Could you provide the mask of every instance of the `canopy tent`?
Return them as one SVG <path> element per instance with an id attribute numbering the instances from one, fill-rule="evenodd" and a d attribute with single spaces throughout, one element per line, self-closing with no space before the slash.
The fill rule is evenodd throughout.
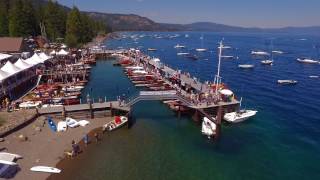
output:
<path id="1" fill-rule="evenodd" d="M 67 45 L 63 44 L 62 43 L 61 48 L 65 49 L 66 47 L 67 49 Z"/>
<path id="2" fill-rule="evenodd" d="M 45 61 L 51 59 L 52 57 L 47 55 L 43 52 L 39 54 L 39 57 L 43 60 Z"/>
<path id="3" fill-rule="evenodd" d="M 9 75 L 10 76 L 15 74 L 23 70 L 14 65 L 9 61 L 7 61 L 7 63 L 0 69 L 3 71 L 7 72 Z"/>
<path id="4" fill-rule="evenodd" d="M 0 53 L 0 61 L 7 59 L 11 57 L 12 57 L 12 55 L 6 54 L 4 54 Z"/>
<path id="5" fill-rule="evenodd" d="M 228 96 L 232 96 L 233 94 L 233 92 L 231 90 L 227 89 L 224 89 L 220 90 L 220 93 L 223 95 Z"/>
<path id="6" fill-rule="evenodd" d="M 57 55 L 62 56 L 66 56 L 70 53 L 68 52 L 63 49 L 60 50 L 60 51 L 56 53 Z"/>
<path id="7" fill-rule="evenodd" d="M 1 82 L 5 79 L 10 76 L 7 72 L 0 70 L 0 82 Z"/>
<path id="8" fill-rule="evenodd" d="M 14 65 L 19 68 L 23 70 L 27 69 L 33 66 L 32 64 L 29 64 L 21 59 L 19 59 Z"/>
<path id="9" fill-rule="evenodd" d="M 40 64 L 45 62 L 45 60 L 44 60 L 40 57 L 39 56 L 36 52 L 31 58 L 25 60 L 26 63 L 34 65 Z"/>
<path id="10" fill-rule="evenodd" d="M 50 52 L 50 55 L 56 55 L 56 51 L 54 50 Z"/>

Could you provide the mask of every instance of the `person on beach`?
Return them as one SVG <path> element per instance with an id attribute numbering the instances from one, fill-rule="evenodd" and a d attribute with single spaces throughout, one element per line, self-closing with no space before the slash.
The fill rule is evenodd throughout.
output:
<path id="1" fill-rule="evenodd" d="M 83 139 L 86 146 L 89 144 L 89 138 L 88 134 L 85 134 L 84 138 Z"/>
<path id="2" fill-rule="evenodd" d="M 76 141 L 72 140 L 72 156 L 74 157 L 80 153 L 80 148 L 78 144 L 74 142 Z"/>
<path id="3" fill-rule="evenodd" d="M 94 133 L 94 137 L 95 137 L 97 143 L 99 141 L 99 137 L 98 133 Z"/>

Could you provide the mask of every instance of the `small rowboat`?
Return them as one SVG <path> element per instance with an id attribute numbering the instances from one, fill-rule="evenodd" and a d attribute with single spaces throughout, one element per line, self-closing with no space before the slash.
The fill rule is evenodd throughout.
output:
<path id="1" fill-rule="evenodd" d="M 128 118 L 124 116 L 116 116 L 114 120 L 104 125 L 103 128 L 109 131 L 112 131 L 119 128 L 124 125 L 128 122 Z"/>
<path id="2" fill-rule="evenodd" d="M 43 166 L 35 166 L 30 169 L 32 171 L 39 172 L 54 173 L 60 173 L 61 171 L 62 170 L 53 167 Z"/>

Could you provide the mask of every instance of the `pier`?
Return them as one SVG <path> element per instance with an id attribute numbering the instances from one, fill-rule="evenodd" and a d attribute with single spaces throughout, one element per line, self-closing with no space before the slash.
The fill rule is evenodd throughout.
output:
<path id="1" fill-rule="evenodd" d="M 117 65 L 123 66 L 125 73 L 136 87 L 142 87 L 151 89 L 151 91 L 140 91 L 139 95 L 135 97 L 132 97 L 124 104 L 131 109 L 132 106 L 140 101 L 166 101 L 171 100 L 177 102 L 177 109 L 178 115 L 180 118 L 181 111 L 181 107 L 187 108 L 196 122 L 201 122 L 203 117 L 207 117 L 211 121 L 216 124 L 217 128 L 215 138 L 220 136 L 221 122 L 225 113 L 237 111 L 239 108 L 240 102 L 233 97 L 226 100 L 222 100 L 218 90 L 226 88 L 221 82 L 220 71 L 220 62 L 218 66 L 218 72 L 215 77 L 214 84 L 200 82 L 198 79 L 185 72 L 183 74 L 180 70 L 176 70 L 160 62 L 160 60 L 156 60 L 138 51 L 130 49 L 131 50 L 109 50 L 91 51 L 90 53 L 94 54 L 96 58 L 103 57 L 116 57 L 120 61 L 122 59 L 126 59 L 132 62 L 124 65 L 118 62 Z M 128 66 L 135 66 L 142 67 L 147 74 L 130 74 L 129 70 L 125 68 Z M 152 84 L 161 84 L 164 86 L 169 86 L 170 88 L 163 90 L 156 90 L 151 88 Z M 148 75 L 156 77 L 155 80 L 150 81 L 146 80 L 135 80 Z M 220 50 L 219 63 L 221 59 L 222 53 Z M 201 99 L 207 99 L 204 101 Z"/>

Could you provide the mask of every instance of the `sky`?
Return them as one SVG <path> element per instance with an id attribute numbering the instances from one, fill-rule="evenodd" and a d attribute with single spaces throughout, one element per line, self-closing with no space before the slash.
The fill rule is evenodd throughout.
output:
<path id="1" fill-rule="evenodd" d="M 59 3 L 71 7 L 74 3 L 80 10 L 87 11 L 91 11 L 111 13 L 137 14 L 151 19 L 157 22 L 168 23 L 175 23 L 184 24 L 196 22 L 210 22 L 247 27 L 256 27 L 271 28 L 293 26 L 320 26 L 320 0 L 58 0 Z"/>

